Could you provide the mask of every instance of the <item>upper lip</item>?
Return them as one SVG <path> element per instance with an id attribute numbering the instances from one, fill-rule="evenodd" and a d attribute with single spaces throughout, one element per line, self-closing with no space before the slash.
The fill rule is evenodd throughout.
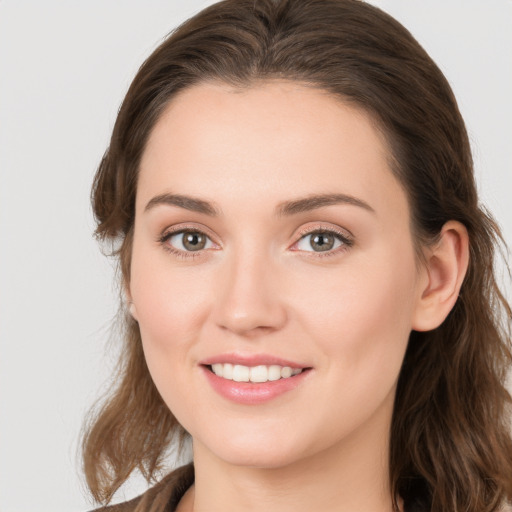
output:
<path id="1" fill-rule="evenodd" d="M 251 367 L 261 365 L 269 366 L 271 365 L 275 365 L 291 367 L 293 369 L 300 369 L 307 368 L 310 366 L 268 354 L 247 354 L 227 353 L 213 356 L 200 361 L 200 365 L 208 365 L 229 363 L 235 365 L 241 365 Z"/>

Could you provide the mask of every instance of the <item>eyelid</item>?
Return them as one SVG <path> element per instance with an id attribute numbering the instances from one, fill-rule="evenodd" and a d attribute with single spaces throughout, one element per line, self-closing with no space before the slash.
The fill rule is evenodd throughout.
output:
<path id="1" fill-rule="evenodd" d="M 349 230 L 328 224 L 324 224 L 320 223 L 320 224 L 309 225 L 304 227 L 301 227 L 297 233 L 295 240 L 289 249 L 293 251 L 302 252 L 315 257 L 323 257 L 337 254 L 348 249 L 354 245 L 354 235 Z M 341 246 L 331 250 L 323 252 L 309 251 L 303 251 L 294 247 L 305 237 L 317 233 L 327 233 L 335 235 L 342 242 Z"/>
<path id="2" fill-rule="evenodd" d="M 316 223 L 314 224 L 309 224 L 300 228 L 295 236 L 295 240 L 291 246 L 289 246 L 289 250 L 306 253 L 310 256 L 319 257 L 324 257 L 334 255 L 346 250 L 354 245 L 354 236 L 348 229 L 333 225 L 329 223 Z M 192 223 L 185 223 L 170 226 L 164 229 L 158 237 L 156 241 L 171 253 L 183 258 L 192 258 L 199 257 L 208 251 L 222 249 L 222 244 L 218 241 L 218 237 L 208 228 L 202 224 Z M 215 247 L 193 251 L 183 251 L 172 246 L 166 243 L 170 237 L 187 231 L 200 233 L 206 236 L 212 243 Z M 329 233 L 334 235 L 342 242 L 341 246 L 325 252 L 309 251 L 304 251 L 300 249 L 294 248 L 302 238 L 315 233 Z"/>
<path id="3" fill-rule="evenodd" d="M 185 223 L 170 226 L 164 229 L 157 237 L 157 243 L 174 256 L 183 259 L 194 259 L 202 256 L 204 257 L 209 251 L 221 249 L 221 245 L 216 240 L 216 236 L 211 234 L 212 232 L 207 227 L 202 225 Z M 210 240 L 214 247 L 206 248 L 195 251 L 184 251 L 173 246 L 167 242 L 171 237 L 186 232 L 192 232 L 199 233 L 205 236 Z"/>
<path id="4" fill-rule="evenodd" d="M 345 239 L 349 240 L 353 240 L 354 236 L 348 229 L 344 228 L 328 223 L 316 223 L 314 224 L 309 224 L 300 228 L 297 233 L 297 237 L 302 237 L 312 233 L 319 232 L 327 232 L 336 234 Z"/>
<path id="5" fill-rule="evenodd" d="M 213 243 L 219 247 L 221 247 L 220 243 L 217 236 L 208 228 L 201 224 L 193 223 L 185 223 L 183 224 L 178 224 L 169 226 L 162 230 L 160 235 L 158 235 L 157 241 L 160 241 L 164 238 L 184 232 L 195 232 L 200 233 L 208 237 Z"/>

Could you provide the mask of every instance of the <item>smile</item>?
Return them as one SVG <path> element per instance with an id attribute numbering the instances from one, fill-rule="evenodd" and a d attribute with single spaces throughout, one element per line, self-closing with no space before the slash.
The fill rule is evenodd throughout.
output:
<path id="1" fill-rule="evenodd" d="M 303 370 L 299 368 L 292 368 L 288 366 L 272 365 L 268 365 L 246 366 L 237 364 L 223 363 L 217 363 L 210 366 L 212 372 L 219 377 L 237 382 L 241 382 L 264 383 L 270 381 L 276 381 L 282 379 L 286 379 L 300 374 Z"/>
<path id="2" fill-rule="evenodd" d="M 270 354 L 249 354 L 225 353 L 210 357 L 199 362 L 199 365 L 206 380 L 215 392 L 231 402 L 246 405 L 257 405 L 271 401 L 283 395 L 293 394 L 304 385 L 305 381 L 310 381 L 314 369 L 306 363 L 284 359 Z"/>

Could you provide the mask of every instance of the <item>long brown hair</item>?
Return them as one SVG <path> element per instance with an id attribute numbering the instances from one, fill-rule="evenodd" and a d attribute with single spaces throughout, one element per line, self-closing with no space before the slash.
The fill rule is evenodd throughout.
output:
<path id="1" fill-rule="evenodd" d="M 445 222 L 452 219 L 465 224 L 470 236 L 470 264 L 459 299 L 443 325 L 430 332 L 412 332 L 399 379 L 390 437 L 389 473 L 395 508 L 401 496 L 408 510 L 485 512 L 498 510 L 501 502 L 512 499 L 512 445 L 509 422 L 510 396 L 505 387 L 506 372 L 511 365 L 510 330 L 511 309 L 497 286 L 494 269 L 495 249 L 502 239 L 497 225 L 478 202 L 468 136 L 451 89 L 438 67 L 403 26 L 379 9 L 357 0 L 227 0 L 210 6 L 177 28 L 141 66 L 121 106 L 109 146 L 95 176 L 92 199 L 99 239 L 120 242 L 118 255 L 124 283 L 129 281 L 138 166 L 150 133 L 168 103 L 180 90 L 211 79 L 239 87 L 248 87 L 260 80 L 287 79 L 313 86 L 364 109 L 377 121 L 391 148 L 393 171 L 407 193 L 412 211 L 412 224 L 418 246 L 433 241 Z M 149 479 L 155 475 L 173 438 L 183 439 L 187 436 L 157 392 L 146 366 L 137 323 L 125 314 L 125 331 L 117 387 L 88 425 L 83 444 L 85 476 L 94 498 L 105 503 L 136 467 Z"/>

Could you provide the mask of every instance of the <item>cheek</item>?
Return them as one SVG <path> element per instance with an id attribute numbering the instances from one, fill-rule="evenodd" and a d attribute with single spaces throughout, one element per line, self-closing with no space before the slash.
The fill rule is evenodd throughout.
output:
<path id="1" fill-rule="evenodd" d="M 198 327 L 204 322 L 205 310 L 205 305 L 210 302 L 210 292 L 205 285 L 208 281 L 205 271 L 197 267 L 181 267 L 170 264 L 167 254 L 160 254 L 156 257 L 143 248 L 134 248 L 130 289 L 135 305 L 145 351 L 170 352 L 179 356 L 179 348 L 190 344 L 197 335 Z"/>
<path id="2" fill-rule="evenodd" d="M 323 286 L 306 283 L 309 292 L 297 293 L 298 297 L 304 298 L 298 307 L 303 313 L 301 317 L 303 328 L 311 338 L 317 339 L 320 346 L 331 366 L 336 366 L 340 374 L 353 376 L 352 383 L 361 378 L 380 376 L 387 379 L 395 378 L 399 371 L 411 329 L 415 298 L 416 269 L 414 255 L 405 247 L 402 258 L 397 258 L 394 250 L 382 250 L 368 258 L 354 259 L 349 265 L 329 274 L 329 279 L 322 280 Z"/>
<path id="3" fill-rule="evenodd" d="M 195 269 L 193 273 L 184 268 L 177 268 L 170 265 L 166 254 L 160 257 L 145 255 L 143 251 L 134 251 L 132 262 L 131 291 L 133 300 L 137 308 L 137 314 L 144 352 L 149 371 L 156 387 L 169 408 L 185 428 L 194 423 L 190 417 L 190 396 L 196 396 L 195 384 L 191 379 L 191 372 L 198 372 L 195 366 L 196 358 L 190 357 L 205 319 L 205 306 L 209 301 L 209 292 L 203 284 L 209 281 Z"/>

